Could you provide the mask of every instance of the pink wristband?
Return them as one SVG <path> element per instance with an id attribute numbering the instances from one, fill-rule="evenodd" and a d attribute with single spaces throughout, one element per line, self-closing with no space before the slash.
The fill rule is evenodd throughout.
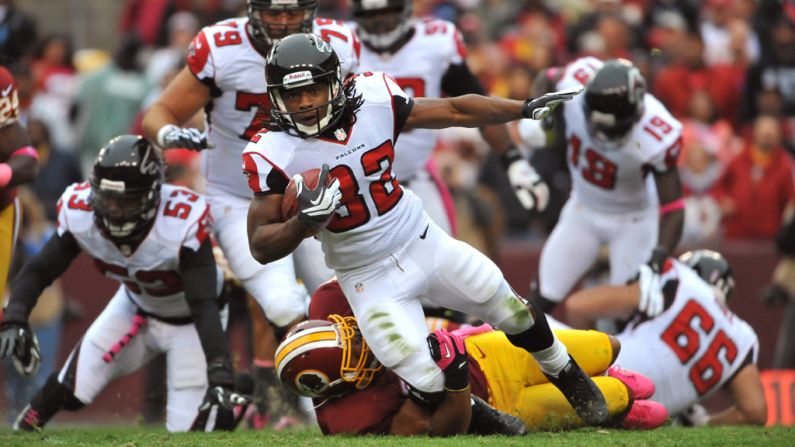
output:
<path id="1" fill-rule="evenodd" d="M 685 202 L 683 198 L 681 198 L 674 201 L 664 205 L 660 207 L 660 215 L 664 214 L 679 210 L 685 209 Z"/>
<path id="2" fill-rule="evenodd" d="M 13 172 L 10 166 L 6 163 L 0 163 L 0 188 L 4 188 L 10 182 Z"/>
<path id="3" fill-rule="evenodd" d="M 37 162 L 39 158 L 37 151 L 31 146 L 27 146 L 16 150 L 11 155 L 11 157 L 20 156 L 28 156 L 34 158 Z"/>

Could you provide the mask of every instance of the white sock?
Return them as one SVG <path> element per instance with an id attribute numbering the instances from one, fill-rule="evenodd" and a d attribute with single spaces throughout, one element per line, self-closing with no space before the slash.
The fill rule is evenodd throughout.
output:
<path id="1" fill-rule="evenodd" d="M 555 337 L 552 346 L 546 349 L 532 353 L 533 356 L 539 364 L 543 372 L 556 378 L 560 372 L 567 364 L 569 360 L 569 355 L 565 346 Z"/>

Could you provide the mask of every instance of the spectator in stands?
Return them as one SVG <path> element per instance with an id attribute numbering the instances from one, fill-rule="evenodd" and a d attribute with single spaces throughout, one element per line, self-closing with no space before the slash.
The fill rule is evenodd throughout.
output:
<path id="1" fill-rule="evenodd" d="M 67 186 L 73 183 L 83 181 L 83 176 L 79 162 L 74 154 L 55 147 L 52 142 L 50 130 L 46 123 L 40 120 L 33 119 L 29 121 L 27 130 L 30 137 L 32 146 L 36 149 L 39 157 L 39 174 L 31 186 L 33 192 L 41 203 L 47 220 L 54 223 L 57 218 L 56 203 Z"/>
<path id="2" fill-rule="evenodd" d="M 707 0 L 703 11 L 705 18 L 701 23 L 700 32 L 705 45 L 704 61 L 708 65 L 727 64 L 745 68 L 749 65 L 758 62 L 760 55 L 760 46 L 758 38 L 753 30 L 743 17 L 738 16 L 737 6 L 745 0 Z"/>
<path id="3" fill-rule="evenodd" d="M 53 145 L 65 150 L 72 150 L 75 144 L 74 127 L 70 121 L 69 114 L 77 88 L 77 82 L 76 71 L 72 60 L 74 53 L 70 39 L 65 35 L 49 34 L 37 46 L 31 66 L 31 71 L 34 83 L 34 96 L 31 103 L 30 112 L 31 117 L 44 121 L 50 129 L 53 140 Z"/>
<path id="4" fill-rule="evenodd" d="M 27 15 L 16 8 L 14 0 L 0 0 L 0 59 L 3 59 L 2 63 L 8 66 L 17 62 L 31 51 L 36 38 L 36 23 Z"/>
<path id="5" fill-rule="evenodd" d="M 677 54 L 672 55 L 673 60 L 671 64 L 661 69 L 654 85 L 653 92 L 668 108 L 675 117 L 682 118 L 686 116 L 691 96 L 694 92 L 702 90 L 707 93 L 715 105 L 717 116 L 733 122 L 736 116 L 736 111 L 740 101 L 736 92 L 740 91 L 743 79 L 743 70 L 733 66 L 725 64 L 705 65 L 703 60 L 704 44 L 698 32 L 688 34 Z"/>
<path id="6" fill-rule="evenodd" d="M 751 66 L 747 73 L 742 105 L 741 109 L 743 122 L 750 123 L 759 113 L 759 96 L 766 91 L 777 91 L 781 96 L 783 111 L 787 116 L 795 115 L 795 25 L 792 20 L 786 16 L 781 16 L 772 26 L 770 33 L 770 41 L 763 44 L 768 48 L 768 55 L 758 63 Z"/>
<path id="7" fill-rule="evenodd" d="M 691 124 L 685 124 L 682 134 L 683 138 L 683 149 L 680 159 L 679 171 L 685 198 L 685 221 L 682 239 L 683 243 L 697 244 L 709 239 L 717 237 L 719 233 L 721 220 L 721 211 L 714 197 L 710 194 L 723 173 L 725 166 L 721 164 L 716 154 L 715 140 L 710 137 L 706 128 Z"/>
<path id="8" fill-rule="evenodd" d="M 791 215 L 789 221 L 782 227 L 777 236 L 776 241 L 777 248 L 782 257 L 773 274 L 772 283 L 765 291 L 762 298 L 769 306 L 786 306 L 785 315 L 781 323 L 775 349 L 773 364 L 773 368 L 790 369 L 795 368 L 795 220 Z"/>
<path id="9" fill-rule="evenodd" d="M 719 185 L 716 195 L 724 217 L 724 236 L 729 239 L 752 238 L 773 239 L 781 224 L 784 212 L 791 203 L 795 194 L 795 186 L 793 182 L 793 167 L 791 156 L 786 152 L 781 144 L 781 135 L 780 122 L 774 117 L 765 114 L 755 120 L 752 137 L 746 144 L 741 154 L 737 156 L 729 166 Z"/>
<path id="10" fill-rule="evenodd" d="M 184 64 L 189 44 L 199 29 L 199 22 L 193 13 L 183 11 L 175 14 L 170 17 L 167 24 L 168 32 L 168 46 L 154 51 L 149 60 L 146 69 L 146 74 L 149 81 L 154 85 L 161 85 L 163 78 L 176 69 Z"/>
<path id="11" fill-rule="evenodd" d="M 80 141 L 79 148 L 81 162 L 84 172 L 89 172 L 99 148 L 116 135 L 123 134 L 130 130 L 136 117 L 151 86 L 139 69 L 136 59 L 142 44 L 135 34 L 128 34 L 123 36 L 111 63 L 104 68 L 90 74 L 82 83 L 75 99 L 74 110 L 79 128 Z"/>

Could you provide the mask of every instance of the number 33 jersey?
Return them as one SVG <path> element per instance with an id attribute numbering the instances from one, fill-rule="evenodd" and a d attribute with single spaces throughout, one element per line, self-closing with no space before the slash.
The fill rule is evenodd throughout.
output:
<path id="1" fill-rule="evenodd" d="M 319 234 L 327 265 L 334 270 L 352 269 L 380 260 L 397 250 L 412 238 L 420 236 L 423 226 L 427 224 L 421 201 L 409 191 L 401 187 L 392 171 L 395 156 L 394 147 L 400 129 L 410 113 L 413 102 L 388 75 L 381 72 L 367 72 L 357 76 L 348 82 L 355 82 L 355 95 L 362 94 L 363 103 L 357 113 L 355 123 L 348 128 L 340 127 L 315 138 L 302 139 L 284 132 L 267 132 L 256 135 L 243 154 L 244 169 L 249 179 L 249 186 L 256 195 L 283 194 L 292 176 L 327 164 L 331 168 L 330 175 L 340 180 L 342 196 L 341 205 L 326 228 Z"/>
<path id="2" fill-rule="evenodd" d="M 620 147 L 606 148 L 591 138 L 583 108 L 585 94 L 579 94 L 571 101 L 565 104 L 563 112 L 566 127 L 567 161 L 572 177 L 573 194 L 584 204 L 603 212 L 616 213 L 639 211 L 657 204 L 656 189 L 651 185 L 647 186 L 646 176 L 653 171 L 663 173 L 675 168 L 682 145 L 681 134 L 682 126 L 655 97 L 649 94 L 644 95 L 644 113 L 630 131 L 630 135 Z M 578 59 L 566 66 L 556 88 L 560 90 L 586 84 L 591 75 L 602 66 L 602 61 L 592 57 Z"/>
<path id="3" fill-rule="evenodd" d="M 621 350 L 616 363 L 625 368 L 640 372 L 650 377 L 656 385 L 656 391 L 652 399 L 665 405 L 670 414 L 676 414 L 722 387 L 745 366 L 757 361 L 759 339 L 750 325 L 732 313 L 716 299 L 712 288 L 691 269 L 671 258 L 666 265 L 666 270 L 661 277 L 667 309 L 654 319 L 634 321 L 618 337 L 621 343 Z"/>
<path id="4" fill-rule="evenodd" d="M 206 124 L 209 140 L 215 147 L 202 153 L 202 169 L 207 182 L 207 193 L 211 195 L 221 194 L 250 199 L 252 194 L 245 184 L 245 177 L 241 174 L 240 155 L 251 137 L 261 129 L 264 115 L 258 114 L 259 108 L 270 109 L 265 76 L 265 57 L 254 48 L 247 31 L 248 18 L 237 18 L 206 27 L 195 37 L 190 47 L 187 60 L 190 71 L 199 81 L 210 87 L 211 101 L 205 106 Z M 313 21 L 313 33 L 321 36 L 331 44 L 340 60 L 343 79 L 349 74 L 357 71 L 360 43 L 348 27 L 340 22 L 330 19 L 318 18 Z"/>
<path id="5" fill-rule="evenodd" d="M 166 184 L 162 185 L 159 209 L 153 225 L 143 242 L 133 251 L 124 245 L 121 249 L 103 235 L 94 222 L 94 214 L 89 201 L 91 190 L 88 182 L 70 185 L 59 199 L 57 230 L 59 236 L 70 232 L 84 253 L 91 257 L 96 267 L 106 276 L 121 282 L 125 285 L 130 299 L 144 311 L 163 317 L 184 317 L 190 315 L 179 272 L 180 251 L 184 248 L 196 251 L 209 236 L 210 226 L 209 207 L 204 198 L 188 189 Z"/>

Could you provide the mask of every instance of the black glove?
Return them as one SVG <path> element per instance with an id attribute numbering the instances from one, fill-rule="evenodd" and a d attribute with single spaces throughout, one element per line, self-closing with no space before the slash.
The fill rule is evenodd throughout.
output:
<path id="1" fill-rule="evenodd" d="M 162 148 L 183 148 L 198 151 L 212 147 L 203 132 L 195 128 L 183 128 L 173 125 L 166 125 L 159 130 L 157 136 L 157 144 Z"/>
<path id="2" fill-rule="evenodd" d="M 572 99 L 583 90 L 582 86 L 576 87 L 555 92 L 548 93 L 538 98 L 525 100 L 522 112 L 522 117 L 537 120 L 542 120 L 552 113 L 557 106 Z"/>
<path id="3" fill-rule="evenodd" d="M 36 337 L 27 323 L 5 321 L 0 324 L 0 358 L 4 358 L 11 355 L 16 369 L 22 376 L 28 377 L 36 373 L 39 367 L 41 358 L 40 354 L 39 345 Z"/>
<path id="4" fill-rule="evenodd" d="M 325 186 L 329 175 L 329 166 L 324 163 L 318 178 L 318 183 L 315 189 L 309 189 L 304 182 L 303 176 L 297 173 L 293 178 L 297 189 L 298 211 L 298 220 L 312 231 L 319 231 L 328 221 L 339 206 L 341 201 L 342 196 L 339 180 L 335 178 L 329 186 Z"/>
<path id="5" fill-rule="evenodd" d="M 439 329 L 428 335 L 427 340 L 431 355 L 434 360 L 444 373 L 445 377 L 445 388 L 449 391 L 461 391 L 468 387 L 469 383 L 468 370 L 468 360 L 463 336 L 461 336 L 442 329 Z"/>
<path id="6" fill-rule="evenodd" d="M 234 391 L 235 384 L 229 359 L 217 359 L 208 363 L 208 378 L 209 386 L 203 401 L 199 408 L 198 413 L 191 427 L 190 431 L 233 431 L 242 419 L 248 406 L 251 402 L 251 396 Z M 212 425 L 208 423 L 214 407 L 215 409 L 215 420 Z"/>

